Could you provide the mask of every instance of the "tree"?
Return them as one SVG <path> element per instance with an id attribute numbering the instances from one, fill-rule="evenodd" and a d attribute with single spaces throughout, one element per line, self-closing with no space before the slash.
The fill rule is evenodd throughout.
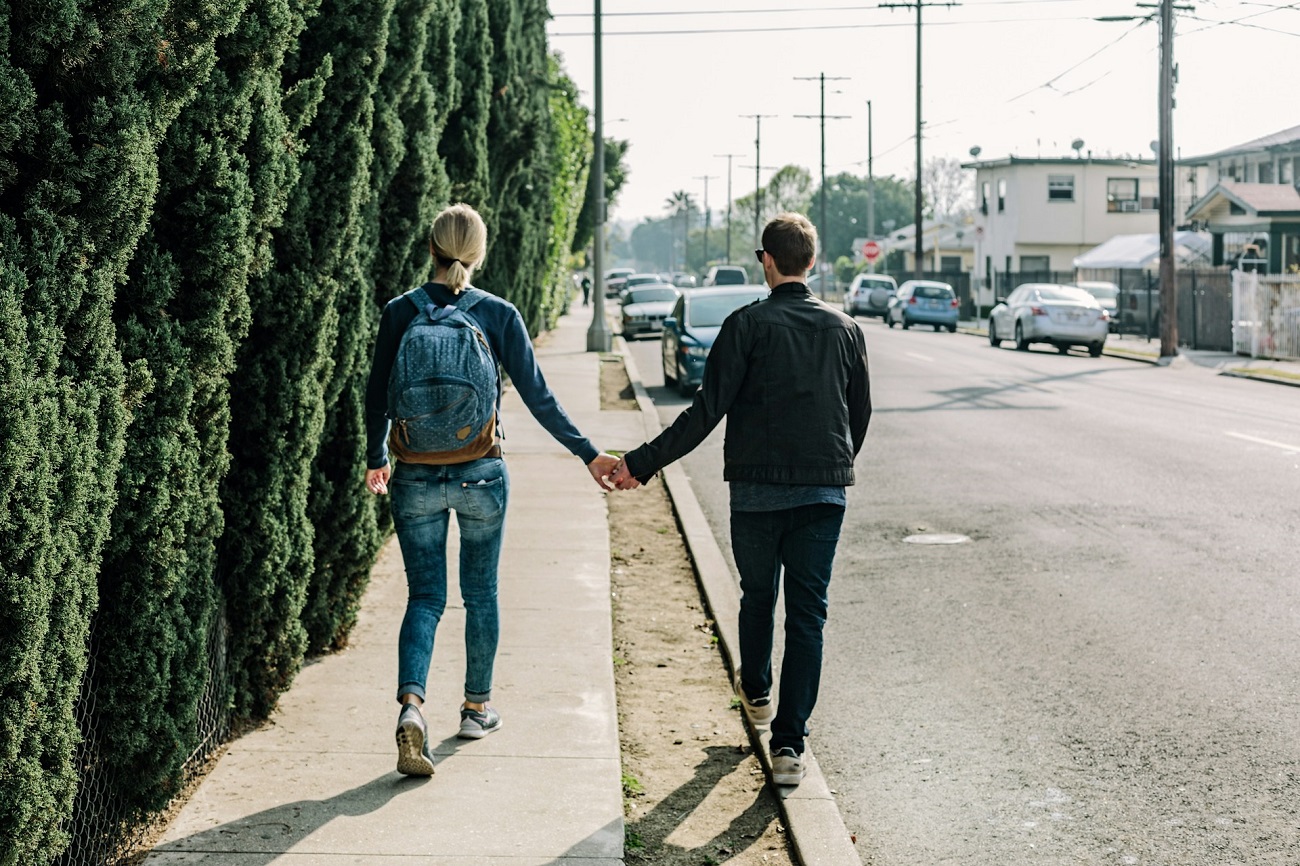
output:
<path id="1" fill-rule="evenodd" d="M 935 219 L 949 218 L 973 207 L 974 197 L 973 171 L 962 168 L 959 159 L 951 157 L 936 157 L 926 161 L 923 173 L 923 187 L 925 202 L 929 205 L 928 216 Z"/>
<path id="2" fill-rule="evenodd" d="M 827 225 L 819 231 L 820 240 L 829 260 L 834 261 L 841 256 L 852 256 L 859 251 L 852 249 L 854 239 L 866 237 L 870 195 L 868 178 L 847 173 L 842 173 L 827 179 Z M 875 223 L 877 236 L 884 235 L 883 225 L 886 220 L 893 220 L 896 225 L 910 224 L 913 208 L 913 196 L 911 184 L 891 176 L 875 177 Z M 817 203 L 820 194 L 820 189 L 812 194 L 812 201 Z"/>
<path id="3" fill-rule="evenodd" d="M 689 232 L 692 213 L 697 209 L 696 203 L 688 191 L 679 190 L 672 193 L 665 201 L 665 208 L 671 217 L 680 217 L 682 224 L 682 250 L 679 258 L 674 244 L 670 247 L 669 266 L 670 270 L 684 269 L 689 250 Z M 678 261 L 682 263 L 679 269 Z"/>
<path id="4" fill-rule="evenodd" d="M 605 199 L 607 211 L 612 211 L 616 203 L 618 195 L 626 181 L 628 173 L 626 162 L 626 155 L 630 146 L 628 141 L 609 138 L 604 138 Z M 572 251 L 576 253 L 586 250 L 591 244 L 594 236 L 595 194 L 595 171 L 589 173 L 587 185 L 572 244 Z"/>

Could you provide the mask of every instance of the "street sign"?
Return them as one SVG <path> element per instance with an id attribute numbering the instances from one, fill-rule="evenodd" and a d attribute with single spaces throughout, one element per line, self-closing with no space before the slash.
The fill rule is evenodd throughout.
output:
<path id="1" fill-rule="evenodd" d="M 862 250 L 865 259 L 870 263 L 874 263 L 880 256 L 881 251 L 878 243 L 872 240 L 869 240 L 864 243 Z"/>

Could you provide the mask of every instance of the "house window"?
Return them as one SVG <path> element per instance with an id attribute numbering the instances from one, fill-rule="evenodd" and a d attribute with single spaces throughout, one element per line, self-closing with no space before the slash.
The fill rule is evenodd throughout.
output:
<path id="1" fill-rule="evenodd" d="M 981 190 L 981 213 L 985 215 L 989 214 L 989 208 L 990 186 L 989 182 L 986 181 L 982 183 Z"/>
<path id="2" fill-rule="evenodd" d="M 1005 179 L 999 179 L 997 188 L 998 194 L 998 211 L 1001 212 L 1005 211 L 1006 198 L 1007 194 L 1007 183 Z"/>
<path id="3" fill-rule="evenodd" d="M 1227 178 L 1233 181 L 1238 180 L 1238 173 L 1237 166 L 1234 161 L 1233 163 L 1229 163 L 1224 173 Z"/>
<path id="4" fill-rule="evenodd" d="M 960 256 L 947 256 L 941 256 L 940 271 L 944 273 L 960 273 L 962 269 L 962 261 Z"/>
<path id="5" fill-rule="evenodd" d="M 1075 179 L 1073 175 L 1048 175 L 1048 201 L 1074 201 L 1074 193 Z"/>
<path id="6" fill-rule="evenodd" d="M 1022 255 L 1020 259 L 1021 267 L 1021 274 L 1044 274 L 1050 271 L 1050 256 L 1024 256 Z"/>
<path id="7" fill-rule="evenodd" d="M 1295 181 L 1293 170 L 1293 160 L 1284 158 L 1279 161 L 1279 183 L 1288 184 L 1293 184 Z"/>
<path id="8" fill-rule="evenodd" d="M 1158 196 L 1159 188 L 1159 183 L 1157 178 L 1144 178 L 1139 180 L 1139 194 L 1140 210 L 1145 211 L 1155 211 L 1159 209 L 1159 200 Z"/>
<path id="9" fill-rule="evenodd" d="M 1257 167 L 1258 183 L 1274 183 L 1273 164 L 1269 161 L 1264 163 L 1260 163 Z"/>
<path id="10" fill-rule="evenodd" d="M 1134 213 L 1139 212 L 1140 206 L 1138 191 L 1139 182 L 1137 178 L 1110 178 L 1107 182 L 1107 212 Z"/>

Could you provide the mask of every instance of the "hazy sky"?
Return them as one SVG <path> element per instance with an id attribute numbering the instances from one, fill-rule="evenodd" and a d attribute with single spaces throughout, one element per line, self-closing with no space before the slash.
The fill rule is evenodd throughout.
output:
<path id="1" fill-rule="evenodd" d="M 794 117 L 819 112 L 819 85 L 796 76 L 845 76 L 848 80 L 827 82 L 826 114 L 852 117 L 826 121 L 826 173 L 849 171 L 865 175 L 868 149 L 867 99 L 873 103 L 875 173 L 909 178 L 914 174 L 915 72 L 915 11 L 842 0 L 604 0 L 604 65 L 605 135 L 631 140 L 630 176 L 611 219 L 663 214 L 665 198 L 683 188 L 702 200 L 707 175 L 710 208 L 719 213 L 726 205 L 728 161 L 713 154 L 733 153 L 733 194 L 738 197 L 753 191 L 755 121 L 739 115 L 775 115 L 762 121 L 762 165 L 771 169 L 792 163 L 820 172 L 819 121 Z M 1070 142 L 1081 137 L 1094 155 L 1150 155 L 1157 128 L 1158 22 L 1097 22 L 1093 18 L 1152 12 L 1122 0 L 968 0 L 954 7 L 925 7 L 923 37 L 925 155 L 967 158 L 972 145 L 982 148 L 981 157 L 1071 155 Z M 1207 153 L 1300 123 L 1300 0 L 1217 0 L 1179 13 L 1174 53 L 1181 72 L 1174 120 L 1175 146 L 1185 156 Z M 550 40 L 591 108 L 594 79 L 592 0 L 551 0 Z"/>

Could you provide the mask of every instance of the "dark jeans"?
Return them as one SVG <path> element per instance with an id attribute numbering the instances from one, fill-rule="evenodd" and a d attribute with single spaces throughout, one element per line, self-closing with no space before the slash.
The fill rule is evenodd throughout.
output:
<path id="1" fill-rule="evenodd" d="M 771 727 L 771 750 L 788 747 L 802 755 L 804 738 L 808 733 L 807 722 L 817 701 L 821 668 L 824 626 L 827 618 L 829 580 L 844 513 L 842 506 L 818 504 L 768 512 L 731 512 L 732 548 L 739 573 L 742 596 L 739 623 L 740 659 L 745 694 L 754 699 L 770 694 L 772 686 L 772 654 L 776 605 L 783 567 L 786 614 L 785 627 L 786 640 L 776 715 Z"/>

